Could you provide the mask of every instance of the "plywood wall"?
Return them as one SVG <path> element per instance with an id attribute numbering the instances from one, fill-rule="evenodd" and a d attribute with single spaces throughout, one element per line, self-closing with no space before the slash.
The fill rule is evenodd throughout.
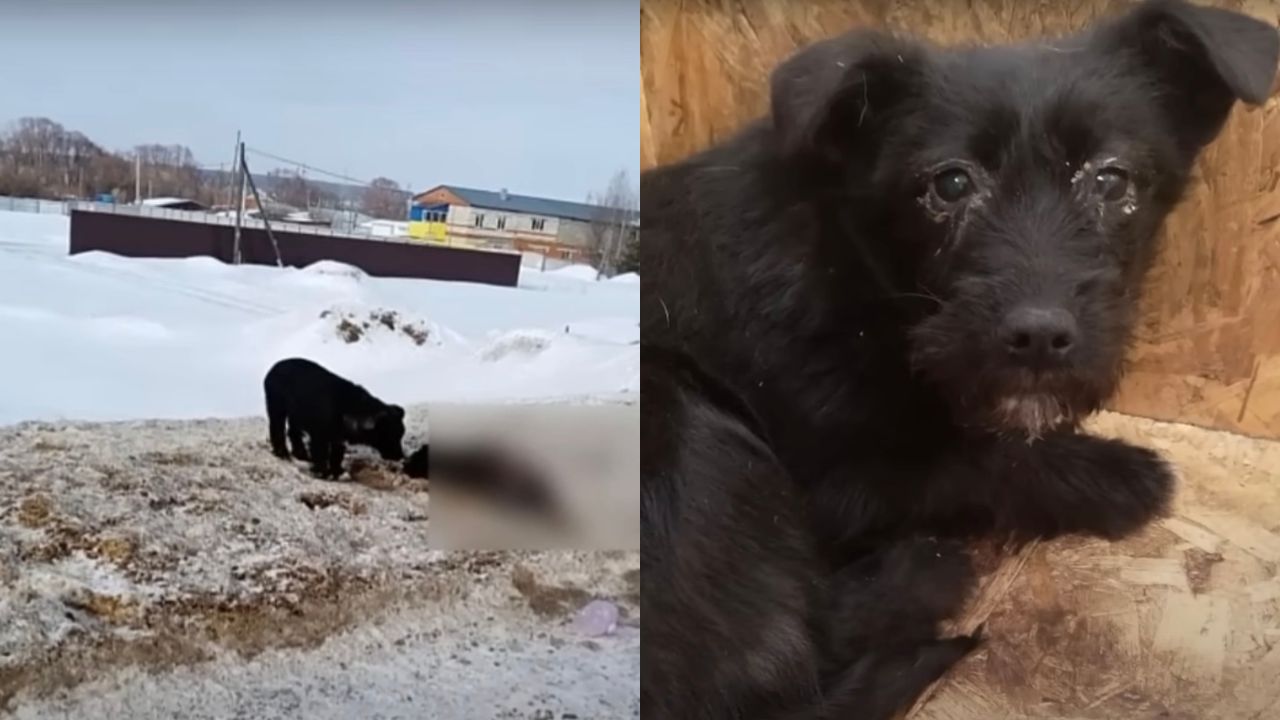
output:
<path id="1" fill-rule="evenodd" d="M 1263 108 L 1237 108 L 1222 136 L 1203 156 L 1194 188 L 1167 224 L 1162 254 L 1144 299 L 1144 313 L 1126 382 L 1112 405 L 1122 412 L 1280 438 L 1280 99 L 1274 96 Z M 762 114 L 767 106 L 766 76 L 776 63 L 802 44 L 861 25 L 872 24 L 921 35 L 938 42 L 994 42 L 1070 31 L 1103 14 L 1129 4 L 1121 0 L 1055 0 L 1051 3 L 1005 0 L 641 0 L 641 166 L 672 162 L 731 134 L 743 121 Z M 1244 11 L 1274 24 L 1280 19 L 1280 0 L 1216 0 L 1215 5 Z"/>

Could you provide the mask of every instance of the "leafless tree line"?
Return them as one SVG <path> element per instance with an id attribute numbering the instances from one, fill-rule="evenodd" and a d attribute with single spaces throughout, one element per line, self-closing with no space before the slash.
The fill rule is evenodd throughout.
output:
<path id="1" fill-rule="evenodd" d="M 232 204 L 236 195 L 228 174 L 202 172 L 192 151 L 184 145 L 145 144 L 120 152 L 109 151 L 87 137 L 48 118 L 22 117 L 0 134 L 0 195 L 50 199 L 91 198 L 110 193 L 117 202 L 135 202 L 135 184 L 139 184 L 142 197 L 181 197 L 212 206 Z M 301 173 L 293 170 L 274 170 L 268 173 L 272 201 L 299 209 L 339 206 L 339 198 L 334 192 L 309 182 Z M 361 211 L 376 218 L 404 219 L 407 214 L 404 191 L 393 180 L 378 178 L 365 188 L 359 204 Z"/>
<path id="2" fill-rule="evenodd" d="M 141 145 L 124 152 L 109 152 L 80 132 L 71 130 L 48 118 L 22 118 L 0 135 L 0 194 L 42 198 L 89 197 L 109 193 L 124 201 L 134 200 L 135 168 L 139 162 L 143 170 L 143 190 L 153 194 L 188 197 L 213 203 L 218 189 L 203 179 L 190 149 L 180 145 Z"/>

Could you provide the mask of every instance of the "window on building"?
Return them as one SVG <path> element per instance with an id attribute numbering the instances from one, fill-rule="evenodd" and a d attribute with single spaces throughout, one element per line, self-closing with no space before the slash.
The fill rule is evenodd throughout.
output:
<path id="1" fill-rule="evenodd" d="M 506 225 L 506 216 L 499 216 L 497 219 L 497 229 L 505 229 Z"/>
<path id="2" fill-rule="evenodd" d="M 477 213 L 474 218 L 474 227 L 483 227 L 484 223 L 484 214 L 481 213 Z"/>
<path id="3" fill-rule="evenodd" d="M 537 231 L 543 231 L 545 227 L 545 219 L 541 218 L 534 218 L 531 223 L 532 230 Z"/>

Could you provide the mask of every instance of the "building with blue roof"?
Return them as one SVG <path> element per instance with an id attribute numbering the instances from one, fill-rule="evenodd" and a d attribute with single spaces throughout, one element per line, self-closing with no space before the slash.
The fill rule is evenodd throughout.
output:
<path id="1" fill-rule="evenodd" d="M 602 240 L 613 243 L 639 231 L 639 212 L 583 203 L 512 194 L 504 190 L 490 191 L 451 185 L 440 185 L 413 196 L 410 212 L 410 235 L 423 241 L 539 253 L 548 258 L 570 262 L 596 263 Z"/>

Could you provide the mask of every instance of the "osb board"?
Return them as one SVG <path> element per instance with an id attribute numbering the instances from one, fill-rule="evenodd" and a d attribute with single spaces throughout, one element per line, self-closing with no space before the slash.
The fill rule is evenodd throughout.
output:
<path id="1" fill-rule="evenodd" d="M 1118 543 L 1076 539 L 1050 541 L 1006 561 L 988 577 L 959 627 L 967 631 L 986 621 L 987 644 L 964 661 L 907 717 L 916 720 L 1272 720 L 1280 714 L 1280 443 L 1107 413 L 1095 421 L 1096 431 L 1157 448 L 1176 464 L 1182 481 L 1173 516 L 1132 539 Z"/>
<path id="2" fill-rule="evenodd" d="M 1274 97 L 1264 108 L 1236 110 L 1222 136 L 1204 155 L 1190 196 L 1169 221 L 1162 254 L 1145 297 L 1143 318 L 1131 359 L 1131 372 L 1112 407 L 1125 412 L 1280 438 L 1280 102 Z M 745 121 L 766 112 L 767 75 L 776 63 L 802 44 L 861 25 L 874 25 L 922 35 L 937 42 L 995 42 L 1070 31 L 1109 11 L 1128 4 L 1120 0 L 1066 0 L 1052 3 L 1017 0 L 822 0 L 807 2 L 780 0 L 643 0 L 641 7 L 641 160 L 645 168 L 679 159 L 729 135 Z M 1280 17 L 1280 0 L 1215 0 L 1216 5 L 1241 10 L 1273 23 Z"/>

